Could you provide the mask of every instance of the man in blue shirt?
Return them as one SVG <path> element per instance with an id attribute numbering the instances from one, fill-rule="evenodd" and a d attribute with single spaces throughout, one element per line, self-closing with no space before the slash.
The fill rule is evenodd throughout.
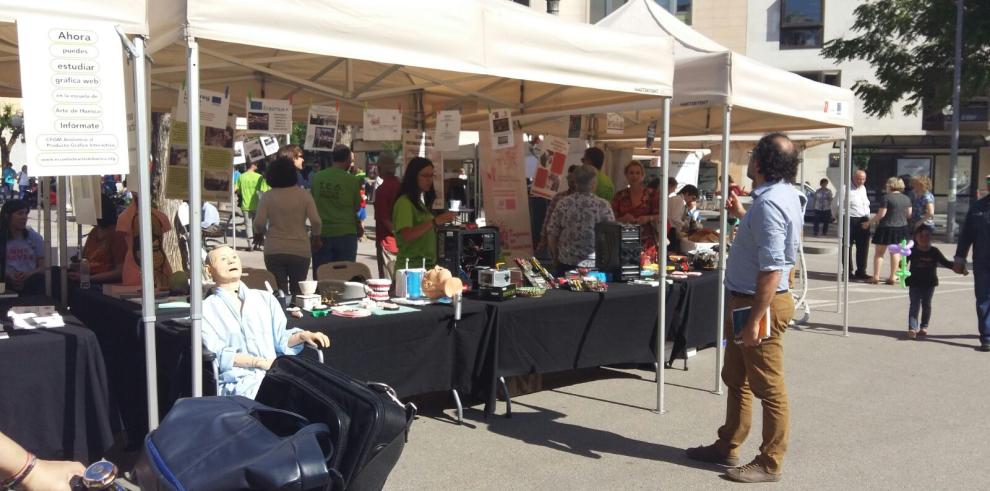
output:
<path id="1" fill-rule="evenodd" d="M 982 352 L 990 352 L 990 193 L 971 205 L 962 226 L 954 259 L 954 271 L 962 275 L 966 270 L 966 258 L 972 245 L 973 255 L 974 288 L 976 299 L 977 309 L 978 329 L 980 336 L 980 345 L 976 349 Z M 988 191 L 990 191 L 990 175 L 987 175 L 986 182 Z"/>
<path id="2" fill-rule="evenodd" d="M 743 326 L 733 326 L 733 315 L 728 315 L 725 331 L 729 340 L 721 376 L 729 391 L 725 423 L 718 431 L 718 440 L 711 445 L 687 449 L 687 455 L 691 459 L 731 466 L 726 473 L 727 478 L 741 482 L 771 482 L 780 481 L 782 460 L 787 447 L 789 411 L 783 372 L 783 334 L 794 312 L 794 301 L 789 291 L 788 276 L 796 261 L 803 222 L 803 213 L 799 198 L 792 185 L 798 166 L 798 153 L 791 141 L 784 134 L 774 133 L 762 138 L 754 148 L 747 172 L 753 183 L 753 203 L 747 213 L 733 192 L 726 203 L 730 213 L 741 219 L 727 262 L 725 287 L 730 291 L 729 313 L 737 309 L 751 308 Z M 763 439 L 759 455 L 750 463 L 737 468 L 739 449 L 750 431 L 753 394 L 763 401 Z M 765 336 L 759 326 L 769 308 L 770 336 Z"/>

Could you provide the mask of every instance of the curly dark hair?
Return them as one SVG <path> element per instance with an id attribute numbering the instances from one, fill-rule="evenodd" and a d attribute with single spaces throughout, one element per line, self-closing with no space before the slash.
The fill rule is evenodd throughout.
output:
<path id="1" fill-rule="evenodd" d="M 270 165 L 269 163 L 265 179 L 272 188 L 287 188 L 297 185 L 297 175 L 293 160 L 289 157 L 283 156 L 278 156 Z"/>
<path id="2" fill-rule="evenodd" d="M 775 132 L 766 135 L 760 139 L 753 151 L 752 158 L 756 160 L 759 172 L 767 182 L 774 182 L 782 180 L 793 183 L 795 178 L 800 160 L 797 150 L 789 138 L 784 134 Z"/>

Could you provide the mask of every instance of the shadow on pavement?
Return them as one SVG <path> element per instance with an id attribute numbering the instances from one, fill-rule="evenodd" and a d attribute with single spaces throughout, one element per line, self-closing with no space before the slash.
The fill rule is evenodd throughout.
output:
<path id="1" fill-rule="evenodd" d="M 924 338 L 914 341 L 919 342 L 925 342 L 936 343 L 965 348 L 974 348 L 978 343 L 978 335 L 946 335 L 930 334 Z M 906 337 L 906 331 L 881 329 L 856 326 L 849 326 L 849 332 L 852 334 L 861 334 L 888 337 L 900 341 L 912 341 Z M 824 334 L 841 335 L 842 329 L 841 325 L 815 323 L 809 323 L 798 330 L 819 334 Z M 946 339 L 972 339 L 976 340 L 975 344 L 971 344 L 949 341 Z"/>
<path id="2" fill-rule="evenodd" d="M 510 419 L 502 418 L 489 419 L 488 431 L 532 445 L 538 445 L 592 459 L 600 459 L 604 453 L 648 460 L 660 461 L 713 472 L 722 472 L 723 468 L 689 460 L 684 453 L 684 449 L 661 444 L 651 443 L 630 438 L 611 432 L 567 423 L 559 421 L 566 414 L 517 401 L 513 404 L 534 410 L 536 412 L 514 412 Z M 483 412 L 471 409 L 471 417 L 483 417 Z"/>

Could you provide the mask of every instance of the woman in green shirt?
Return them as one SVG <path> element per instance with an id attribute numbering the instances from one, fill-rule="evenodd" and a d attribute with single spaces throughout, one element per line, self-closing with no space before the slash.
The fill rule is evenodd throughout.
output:
<path id="1" fill-rule="evenodd" d="M 395 263 L 396 270 L 405 268 L 407 259 L 410 267 L 419 267 L 425 263 L 426 268 L 430 268 L 436 263 L 436 234 L 433 228 L 438 225 L 451 222 L 456 218 L 456 214 L 447 211 L 436 216 L 429 210 L 436 196 L 433 185 L 434 175 L 434 165 L 428 158 L 416 157 L 409 162 L 400 187 L 400 195 L 393 206 L 392 219 L 398 250 Z"/>

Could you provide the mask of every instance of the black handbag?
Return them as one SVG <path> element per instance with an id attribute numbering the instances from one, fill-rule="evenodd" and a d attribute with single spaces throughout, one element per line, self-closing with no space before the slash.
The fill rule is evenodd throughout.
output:
<path id="1" fill-rule="evenodd" d="M 140 488 L 146 490 L 318 490 L 342 488 L 340 474 L 328 469 L 327 464 L 334 451 L 328 427 L 321 423 L 311 423 L 298 414 L 269 407 L 241 396 L 182 398 L 171 409 L 158 428 L 148 435 L 136 468 Z"/>

